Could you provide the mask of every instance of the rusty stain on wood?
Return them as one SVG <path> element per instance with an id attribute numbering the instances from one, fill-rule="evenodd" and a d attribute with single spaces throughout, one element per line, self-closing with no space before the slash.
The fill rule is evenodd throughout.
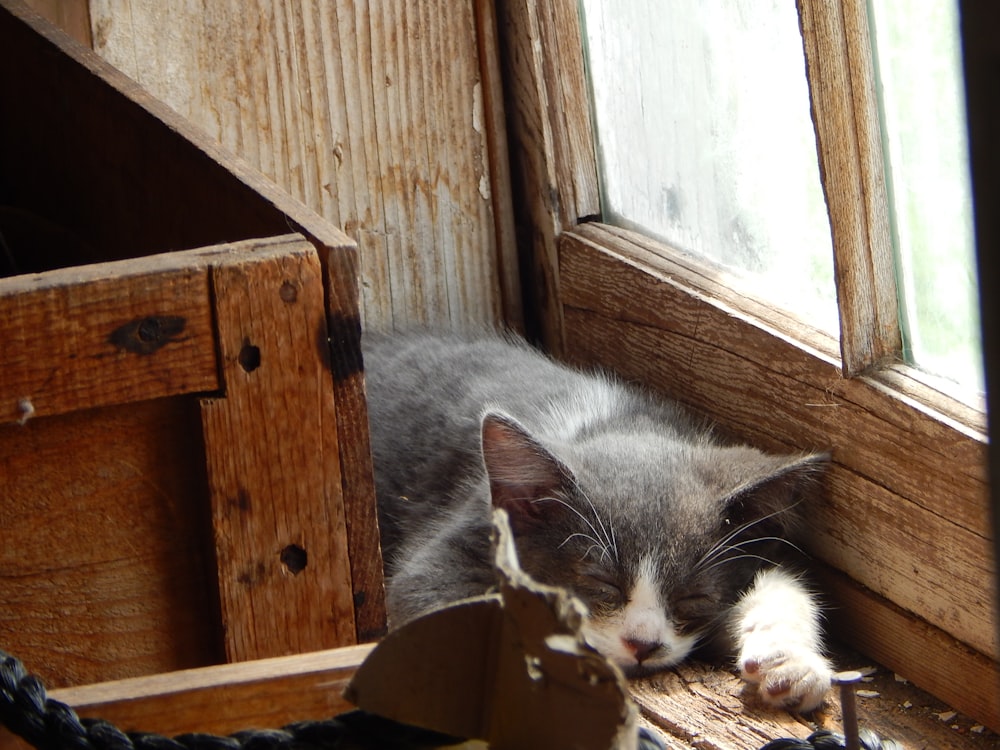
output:
<path id="1" fill-rule="evenodd" d="M 19 401 L 29 398 L 34 417 L 187 392 L 209 392 L 219 388 L 205 259 L 181 253 L 28 276 L 0 279 L 0 340 L 5 341 L 3 370 L 0 374 L 0 423 L 16 422 L 24 417 Z M 144 290 L 141 296 L 134 294 L 136 287 Z M 153 317 L 149 310 L 160 311 Z"/>

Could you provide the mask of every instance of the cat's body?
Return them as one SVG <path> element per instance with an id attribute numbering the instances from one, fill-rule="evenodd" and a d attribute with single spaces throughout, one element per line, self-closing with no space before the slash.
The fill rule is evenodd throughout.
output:
<path id="1" fill-rule="evenodd" d="M 605 377 L 578 372 L 554 363 L 523 344 L 494 335 L 472 340 L 415 334 L 390 337 L 368 333 L 364 348 L 377 494 L 385 560 L 390 626 L 395 627 L 431 608 L 488 591 L 495 583 L 489 537 L 492 505 L 508 510 L 522 567 L 538 580 L 572 590 L 590 609 L 583 630 L 589 643 L 632 675 L 676 665 L 697 647 L 723 644 L 736 653 L 745 678 L 759 683 L 766 702 L 806 710 L 818 705 L 830 684 L 830 668 L 821 653 L 817 607 L 796 578 L 764 561 L 780 557 L 805 487 L 822 457 L 770 457 L 748 447 L 723 447 L 675 406 Z"/>

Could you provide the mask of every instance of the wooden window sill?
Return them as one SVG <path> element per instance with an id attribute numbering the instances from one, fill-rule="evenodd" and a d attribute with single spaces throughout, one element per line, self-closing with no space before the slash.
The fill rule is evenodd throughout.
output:
<path id="1" fill-rule="evenodd" d="M 670 671 L 631 682 L 632 693 L 640 708 L 643 724 L 656 732 L 668 750 L 696 748 L 700 750 L 756 750 L 771 740 L 781 737 L 804 738 L 819 728 L 841 732 L 842 720 L 838 694 L 831 691 L 824 707 L 807 718 L 767 708 L 756 698 L 753 687 L 742 681 L 734 671 L 721 666 L 693 662 Z M 858 688 L 857 709 L 861 728 L 871 730 L 884 740 L 893 739 L 909 750 L 981 750 L 1000 748 L 1000 736 L 908 682 L 899 680 L 892 671 L 875 665 L 865 657 L 844 648 L 834 648 L 834 664 L 874 670 Z"/>

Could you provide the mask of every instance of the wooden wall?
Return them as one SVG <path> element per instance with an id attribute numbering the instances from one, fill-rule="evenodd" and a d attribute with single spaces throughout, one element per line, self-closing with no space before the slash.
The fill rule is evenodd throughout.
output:
<path id="1" fill-rule="evenodd" d="M 511 211 L 493 4 L 484 0 L 391 1 L 371 3 L 346 0 L 279 3 L 272 0 L 179 1 L 166 4 L 151 0 L 90 0 L 87 28 L 87 0 L 30 0 L 36 9 L 86 44 L 88 31 L 94 50 L 213 137 L 355 239 L 360 247 L 363 315 L 369 325 L 427 324 L 456 329 L 503 320 L 521 327 L 521 304 Z"/>

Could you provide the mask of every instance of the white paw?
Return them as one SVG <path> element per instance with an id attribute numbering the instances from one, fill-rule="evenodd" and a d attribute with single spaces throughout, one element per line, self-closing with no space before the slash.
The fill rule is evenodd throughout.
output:
<path id="1" fill-rule="evenodd" d="M 809 650 L 784 649 L 754 650 L 744 648 L 739 664 L 743 679 L 759 685 L 759 694 L 764 703 L 773 707 L 802 712 L 809 712 L 819 707 L 831 685 L 832 671 L 828 661 L 822 656 Z"/>

